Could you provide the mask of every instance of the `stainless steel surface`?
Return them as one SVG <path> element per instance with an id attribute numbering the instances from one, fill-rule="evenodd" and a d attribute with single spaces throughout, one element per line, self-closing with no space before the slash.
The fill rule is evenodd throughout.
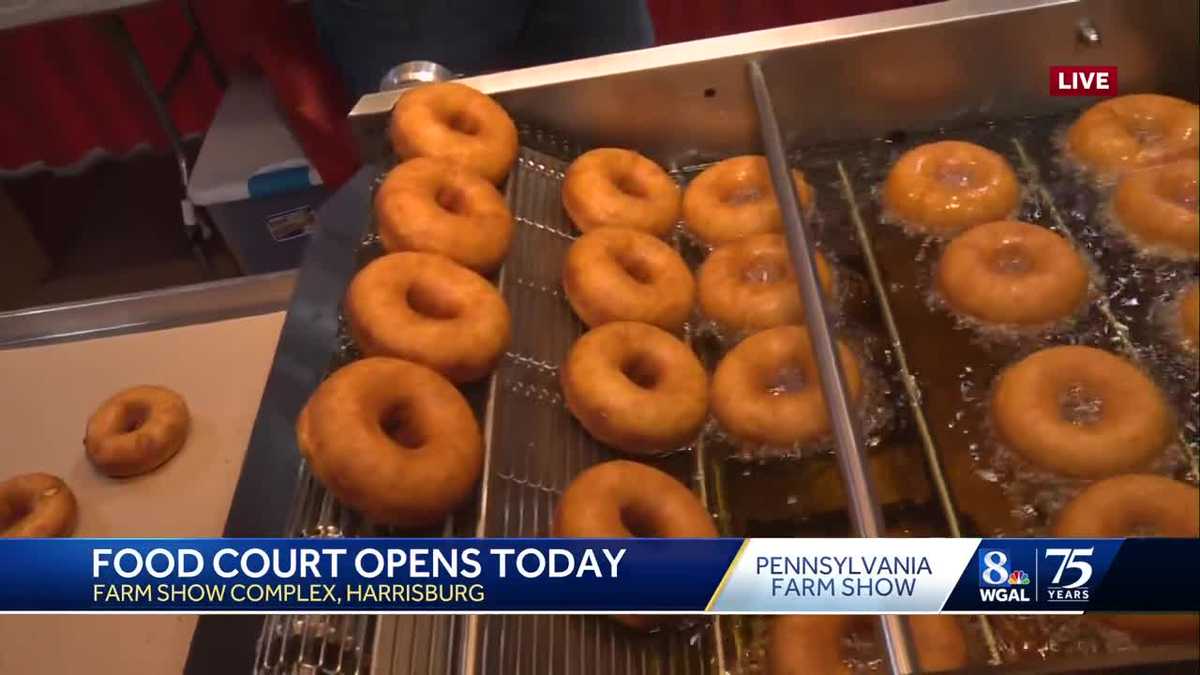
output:
<path id="1" fill-rule="evenodd" d="M 748 66 L 748 75 L 759 116 L 759 122 L 772 182 L 785 227 L 791 260 L 800 288 L 808 330 L 817 362 L 823 395 L 829 414 L 835 442 L 835 451 L 849 504 L 849 511 L 855 532 L 861 537 L 879 537 L 885 534 L 885 525 L 865 454 L 861 427 L 852 402 L 818 276 L 814 239 L 802 215 L 779 125 L 776 119 L 769 89 L 760 65 L 752 61 Z M 915 671 L 912 640 L 905 618 L 893 615 L 881 615 L 878 621 L 891 673 L 906 674 Z"/>
<path id="2" fill-rule="evenodd" d="M 406 62 L 392 68 L 382 77 L 380 85 L 380 91 L 388 91 L 397 90 L 420 83 L 427 83 L 445 81 L 453 78 L 455 73 L 435 62 L 418 60 Z"/>
<path id="3" fill-rule="evenodd" d="M 77 302 L 36 307 L 0 313 L 0 349 L 13 348 L 207 322 L 277 311 L 287 306 L 295 284 L 296 272 L 289 271 L 263 275 L 237 278 Z"/>
<path id="4" fill-rule="evenodd" d="M 115 12 L 140 6 L 150 4 L 156 0 L 0 0 L 0 30 L 4 30 L 62 19 L 107 12 Z"/>
<path id="5" fill-rule="evenodd" d="M 788 146 L 883 135 L 895 129 L 921 129 L 1060 110 L 1075 106 L 1079 99 L 1046 97 L 1049 65 L 1088 63 L 1118 66 L 1122 92 L 1155 91 L 1187 96 L 1196 90 L 1196 71 L 1177 65 L 1195 62 L 1197 7 L 1193 2 L 1142 3 L 1119 0 L 956 0 L 917 7 L 749 33 L 463 79 L 464 83 L 492 94 L 521 122 L 553 130 L 587 147 L 608 144 L 638 148 L 668 166 L 679 168 L 758 147 L 755 112 L 744 74 L 745 62 L 758 58 L 775 90 L 776 112 Z M 362 98 L 350 116 L 367 158 L 383 153 L 382 131 L 397 93 L 386 92 Z M 1100 45 L 1081 51 L 1077 40 L 1078 22 L 1089 18 L 1105 38 Z"/>

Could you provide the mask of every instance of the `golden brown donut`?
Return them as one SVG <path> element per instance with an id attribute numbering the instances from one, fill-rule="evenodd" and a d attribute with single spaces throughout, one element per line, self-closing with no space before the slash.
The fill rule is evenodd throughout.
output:
<path id="1" fill-rule="evenodd" d="M 424 366 L 399 359 L 372 357 L 350 363 L 330 375 L 313 393 L 297 421 L 297 442 L 313 473 L 334 496 L 375 522 L 408 529 L 437 524 L 471 497 L 482 470 L 483 456 L 481 432 L 466 399 L 450 382 Z"/>
<path id="2" fill-rule="evenodd" d="M 1058 515 L 1054 528 L 1054 536 L 1069 538 L 1113 538 L 1131 536 L 1181 537 L 1193 538 L 1200 537 L 1200 490 L 1193 486 L 1161 476 L 1146 474 L 1127 474 L 1095 482 L 1068 503 Z M 1186 638 L 1194 639 L 1200 630 L 1200 614 L 1099 614 L 1091 616 L 1117 628 L 1157 639 Z"/>
<path id="3" fill-rule="evenodd" d="M 689 316 L 694 302 L 695 284 L 691 273 L 681 257 L 671 246 L 648 234 L 634 230 L 618 228 L 600 228 L 586 233 L 575 241 L 567 251 L 563 269 L 563 285 L 567 298 L 575 312 L 586 325 L 593 327 L 612 321 L 635 321 L 652 324 L 673 332 L 679 331 Z"/>
<path id="4" fill-rule="evenodd" d="M 562 367 L 562 386 L 567 407 L 594 438 L 617 449 L 634 454 L 646 454 L 676 449 L 689 443 L 697 434 L 705 419 L 708 402 L 708 376 L 698 359 L 687 345 L 663 330 L 648 324 L 622 321 L 603 324 L 580 337 L 572 347 Z"/>
<path id="5" fill-rule="evenodd" d="M 1086 110 L 1068 130 L 1066 138 L 1066 152 L 1072 160 L 1102 175 L 1109 175 L 1185 157 L 1196 158 L 1200 129 L 1200 109 L 1195 104 L 1176 98 L 1152 94 L 1136 94 L 1113 98 L 1097 104 Z"/>
<path id="6" fill-rule="evenodd" d="M 984 322 L 1027 326 L 1050 323 L 1071 316 L 1086 302 L 1089 276 L 1087 267 L 1080 255 L 1067 240 L 1046 228 L 1018 221 L 997 221 L 972 227 L 955 238 L 944 250 L 936 269 L 936 285 L 949 305 L 959 312 Z"/>
<path id="7" fill-rule="evenodd" d="M 1180 295 L 1179 304 L 1179 314 L 1180 332 L 1185 347 L 1195 352 L 1200 346 L 1200 283 L 1194 282 L 1184 289 Z"/>
<path id="8" fill-rule="evenodd" d="M 69 535 L 74 526 L 77 509 L 75 497 L 69 487 L 58 477 L 43 473 L 32 473 L 13 477 L 0 484 L 0 537 L 60 537 Z"/>
<path id="9" fill-rule="evenodd" d="M 769 675 L 849 675 L 850 671 L 843 650 L 843 641 L 846 636 L 868 623 L 872 617 L 844 615 L 801 615 L 779 615 L 771 621 L 768 647 Z M 954 617 L 946 615 L 918 615 L 907 617 L 921 672 L 935 672 L 958 669 L 967 665 L 969 656 L 963 631 Z"/>
<path id="10" fill-rule="evenodd" d="M 754 331 L 785 324 L 805 322 L 804 309 L 784 235 L 775 232 L 750 236 L 716 247 L 697 271 L 700 311 L 704 316 L 733 331 Z M 833 273 L 825 257 L 817 252 L 816 257 L 819 280 L 827 298 L 833 285 Z"/>
<path id="11" fill-rule="evenodd" d="M 658 237 L 666 235 L 678 218 L 680 203 L 679 186 L 658 164 L 634 151 L 615 148 L 598 148 L 585 153 L 576 159 L 567 169 L 561 191 L 563 206 L 575 226 L 584 233 L 604 226 L 639 230 Z"/>
<path id="12" fill-rule="evenodd" d="M 365 355 L 404 358 L 428 366 L 455 382 L 476 381 L 491 372 L 509 344 L 511 320 L 507 306 L 498 291 L 486 279 L 442 256 L 428 253 L 405 252 L 386 255 L 371 262 L 355 275 L 348 288 L 344 305 L 350 334 Z"/>
<path id="13" fill-rule="evenodd" d="M 951 235 L 964 228 L 986 222 L 1006 219 L 1018 208 L 1020 189 L 1015 172 L 1001 155 L 975 144 L 959 141 L 942 141 L 919 146 L 904 153 L 891 169 L 883 186 L 882 198 L 885 209 L 908 228 L 919 233 L 940 236 Z"/>
<path id="14" fill-rule="evenodd" d="M 1128 172 L 1119 180 L 1112 199 L 1112 209 L 1116 222 L 1138 246 L 1148 252 L 1174 258 L 1194 259 L 1200 256 L 1200 186 L 1200 164 L 1194 158 Z"/>
<path id="15" fill-rule="evenodd" d="M 1056 473 L 1085 478 L 1098 478 L 1137 469 L 1153 459 L 1173 437 L 1174 421 L 1163 394 L 1150 378 L 1126 359 L 1098 348 L 1079 346 L 1057 346 L 1037 351 L 1001 372 L 991 402 L 992 416 L 1001 439 L 1031 462 Z"/>
<path id="16" fill-rule="evenodd" d="M 146 473 L 162 465 L 180 450 L 187 438 L 190 426 L 190 414 L 184 399 L 177 393 L 164 387 L 143 385 L 130 388 L 117 393 L 101 404 L 88 421 L 84 441 L 87 458 L 100 472 L 113 477 L 126 477 Z"/>
<path id="17" fill-rule="evenodd" d="M 830 432 L 830 424 L 808 331 L 802 326 L 780 326 L 752 335 L 730 350 L 718 364 L 713 380 L 712 405 L 714 414 L 724 429 L 741 441 L 776 447 L 786 447 L 818 441 Z M 847 346 L 839 341 L 838 346 L 841 363 L 852 398 L 856 401 L 862 396 L 862 384 L 858 360 Z"/>
<path id="18" fill-rule="evenodd" d="M 710 247 L 751 235 L 779 231 L 783 229 L 782 219 L 772 184 L 766 159 L 762 156 L 747 155 L 726 159 L 706 169 L 688 185 L 683 202 L 684 221 L 688 230 Z M 807 212 L 811 212 L 814 201 L 814 192 L 800 171 L 792 169 L 792 177 L 801 206 Z"/>
<path id="19" fill-rule="evenodd" d="M 719 536 L 708 510 L 687 487 L 666 473 L 646 465 L 626 460 L 616 460 L 597 464 L 583 471 L 567 486 L 557 506 L 552 528 L 553 536 L 579 538 L 618 538 L 641 537 L 672 538 L 710 538 Z M 659 623 L 659 618 L 648 615 L 620 615 L 613 618 L 633 628 L 645 630 Z"/>
<path id="20" fill-rule="evenodd" d="M 393 150 L 402 161 L 416 157 L 427 157 L 448 160 L 496 184 L 503 182 L 516 158 L 518 150 L 518 136 L 516 126 L 503 108 L 488 96 L 460 83 L 444 82 L 424 85 L 407 90 L 400 96 L 391 113 L 389 135 Z"/>
<path id="21" fill-rule="evenodd" d="M 416 158 L 398 165 L 389 172 L 375 194 L 376 225 L 384 248 L 389 251 L 418 251 L 442 254 L 482 274 L 487 274 L 500 267 L 508 250 L 513 234 L 513 219 L 503 197 L 492 184 L 463 168 L 442 160 Z"/>

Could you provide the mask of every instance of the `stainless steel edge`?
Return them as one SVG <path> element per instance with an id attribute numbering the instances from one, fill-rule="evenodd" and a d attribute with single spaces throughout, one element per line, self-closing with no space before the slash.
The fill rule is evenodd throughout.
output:
<path id="1" fill-rule="evenodd" d="M 885 526 L 865 453 L 861 427 L 850 396 L 818 276 L 814 240 L 802 214 L 770 92 L 760 64 L 752 61 L 748 66 L 748 75 L 757 109 L 772 182 L 784 222 L 790 255 L 802 296 L 806 323 L 817 363 L 824 400 L 830 417 L 836 448 L 836 456 L 845 488 L 852 523 L 859 537 L 878 537 L 883 535 Z M 912 639 L 903 616 L 880 615 L 879 620 L 881 634 L 891 672 L 903 675 L 916 671 Z"/>
<path id="2" fill-rule="evenodd" d="M 974 18 L 994 14 L 1035 9 L 1053 5 L 1075 3 L 1080 0 L 948 0 L 919 6 L 717 37 L 464 78 L 458 81 L 495 96 L 503 93 L 680 66 L 705 66 L 724 59 L 741 58 L 740 62 L 769 55 L 774 51 L 827 41 L 832 38 L 845 38 Z M 402 92 L 388 90 L 364 95 L 348 113 L 353 120 L 388 113 Z"/>
<path id="3" fill-rule="evenodd" d="M 229 279 L 77 302 L 43 306 L 0 313 L 0 350 L 215 321 L 282 310 L 290 300 L 296 279 L 295 270 L 276 273 Z"/>
<path id="4" fill-rule="evenodd" d="M 285 533 L 302 475 L 300 453 L 296 447 L 294 427 L 298 412 L 326 372 L 337 349 L 338 316 L 342 294 L 355 269 L 355 254 L 369 223 L 371 184 L 380 169 L 370 164 L 362 168 L 322 205 L 318 212 L 318 224 L 300 270 L 294 278 L 295 287 L 261 401 L 223 534 L 227 537 L 275 537 Z M 193 675 L 221 672 L 245 672 L 254 662 L 256 643 L 265 618 L 258 615 L 203 615 L 197 622 L 184 672 Z"/>
<path id="5" fill-rule="evenodd" d="M 1137 3 L 1120 0 L 1059 0 L 1037 1 L 958 0 L 943 3 L 730 36 L 464 79 L 466 83 L 490 93 L 521 123 L 553 131 L 585 147 L 608 145 L 635 148 L 672 169 L 757 150 L 758 142 L 754 107 L 744 75 L 745 62 L 758 59 L 775 89 L 776 112 L 788 146 L 886 135 L 896 129 L 918 130 L 1061 110 L 1078 105 L 1080 99 L 1047 97 L 1049 65 L 1086 63 L 1118 66 L 1122 92 L 1154 90 L 1194 98 L 1196 72 L 1176 65 L 1194 61 L 1197 8 L 1194 2 Z M 394 91 L 362 98 L 349 117 L 365 157 L 376 157 L 387 151 L 383 136 Z M 1103 36 L 1099 43 L 1081 45 L 1078 26 L 1086 20 Z"/>
<path id="6" fill-rule="evenodd" d="M 551 129 L 585 146 L 634 147 L 671 168 L 697 164 L 721 156 L 744 152 L 757 145 L 755 114 L 744 76 L 744 65 L 750 59 L 776 61 L 784 66 L 805 48 L 833 41 L 1078 2 L 1074 0 L 952 0 L 921 6 L 719 37 L 465 78 L 458 81 L 495 96 L 514 118 L 540 128 Z M 387 91 L 363 96 L 349 113 L 352 127 L 364 158 L 380 158 L 386 145 L 382 141 L 389 111 L 403 92 Z M 790 118 L 780 120 L 789 131 L 796 126 Z M 679 116 L 679 110 L 695 110 L 696 116 Z"/>

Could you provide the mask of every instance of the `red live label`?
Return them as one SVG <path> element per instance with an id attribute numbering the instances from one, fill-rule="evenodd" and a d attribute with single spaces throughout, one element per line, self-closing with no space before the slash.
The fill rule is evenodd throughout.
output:
<path id="1" fill-rule="evenodd" d="M 1115 96 L 1118 92 L 1117 68 L 1113 66 L 1051 66 L 1049 70 L 1049 95 L 1054 96 Z"/>

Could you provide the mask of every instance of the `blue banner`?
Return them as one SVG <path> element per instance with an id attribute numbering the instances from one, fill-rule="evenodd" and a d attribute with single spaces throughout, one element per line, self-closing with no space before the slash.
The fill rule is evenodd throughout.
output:
<path id="1" fill-rule="evenodd" d="M 741 544 L 741 540 L 361 539 L 52 539 L 0 540 L 0 611 L 240 611 L 255 612 L 544 611 L 619 610 L 633 607 L 662 612 L 703 610 Z"/>
<path id="2" fill-rule="evenodd" d="M 1200 612 L 1200 540 L 1194 539 L 926 539 L 615 539 L 0 539 L 0 612 L 102 612 L 393 613 L 404 612 L 703 613 L 1082 613 L 1086 611 Z"/>

